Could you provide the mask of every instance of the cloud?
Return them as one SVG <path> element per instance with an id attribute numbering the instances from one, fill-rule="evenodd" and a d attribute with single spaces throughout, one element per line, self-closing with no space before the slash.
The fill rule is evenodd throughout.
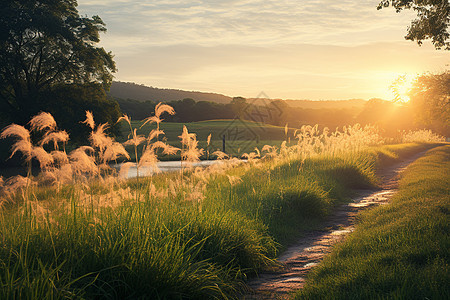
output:
<path id="1" fill-rule="evenodd" d="M 411 17 L 409 13 L 395 14 L 393 10 L 388 9 L 376 11 L 377 1 L 369 0 L 354 1 L 350 0 L 337 1 L 333 0 L 305 0 L 301 1 L 283 0 L 274 1 L 258 0 L 236 1 L 232 0 L 216 1 L 168 1 L 164 0 L 138 1 L 111 0 L 109 1 L 80 1 L 80 11 L 90 14 L 99 14 L 106 22 L 110 32 L 115 38 L 115 42 L 124 42 L 131 36 L 143 37 L 142 43 L 149 45 L 165 45 L 189 43 L 204 45 L 235 44 L 274 45 L 280 43 L 352 44 L 367 43 L 367 38 L 363 35 L 355 35 L 350 40 L 347 35 L 361 32 L 370 32 L 388 29 L 403 34 Z"/>
<path id="2" fill-rule="evenodd" d="M 447 53 L 437 51 L 430 46 L 419 47 L 409 42 L 404 41 L 396 43 L 375 43 L 357 46 L 337 46 L 304 44 L 280 45 L 273 47 L 237 45 L 213 46 L 185 45 L 187 44 L 152 47 L 148 47 L 135 54 L 118 58 L 119 71 L 118 78 L 160 87 L 167 87 L 221 92 L 232 96 L 239 95 L 250 97 L 262 90 L 271 93 L 273 97 L 298 98 L 344 98 L 360 97 L 364 98 L 383 97 L 391 80 L 403 73 L 420 73 L 429 70 L 439 70 Z"/>
<path id="3" fill-rule="evenodd" d="M 423 48 L 402 39 L 415 12 L 405 11 L 397 15 L 392 8 L 376 11 L 378 0 L 277 0 L 195 0 L 191 1 L 177 0 L 79 0 L 79 12 L 84 15 L 100 15 L 107 25 L 108 33 L 102 36 L 101 45 L 113 52 L 119 69 L 117 79 L 155 86 L 221 92 L 230 95 L 256 96 L 262 89 L 273 97 L 318 99 L 323 98 L 382 97 L 390 80 L 400 73 L 432 71 L 448 61 L 448 53 L 432 49 L 427 42 Z"/>

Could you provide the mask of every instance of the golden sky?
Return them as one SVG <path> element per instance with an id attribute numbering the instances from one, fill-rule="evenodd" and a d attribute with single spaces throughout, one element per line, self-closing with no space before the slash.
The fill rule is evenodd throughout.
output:
<path id="1" fill-rule="evenodd" d="M 119 71 L 115 74 L 116 80 L 133 82 L 150 86 L 220 93 L 231 96 L 255 97 L 263 90 L 270 98 L 299 99 L 342 99 L 359 98 L 368 99 L 376 97 L 389 99 L 393 97 L 389 90 L 390 83 L 400 75 L 442 71 L 449 68 L 450 60 L 450 51 L 437 50 L 427 41 L 421 48 L 414 42 L 404 40 L 407 26 L 414 17 L 413 12 L 407 11 L 397 13 L 391 8 L 377 11 L 378 0 L 264 0 L 216 0 L 206 1 L 160 0 L 144 1 L 122 0 L 78 0 L 80 15 L 99 15 L 107 25 L 108 32 L 101 37 L 101 45 L 114 54 Z"/>

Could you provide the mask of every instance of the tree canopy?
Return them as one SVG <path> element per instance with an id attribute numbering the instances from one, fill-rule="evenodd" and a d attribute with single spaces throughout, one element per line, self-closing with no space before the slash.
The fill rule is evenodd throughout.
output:
<path id="1" fill-rule="evenodd" d="M 105 25 L 99 16 L 93 16 L 92 18 L 80 16 L 76 8 L 77 4 L 76 0 L 3 0 L 0 9 L 0 106 L 2 112 L 8 116 L 13 116 L 11 121 L 27 120 L 40 109 L 36 101 L 42 91 L 63 84 L 85 84 L 98 83 L 108 87 L 112 79 L 112 74 L 116 69 L 112 54 L 104 49 L 95 45 L 99 42 L 99 33 L 106 31 Z"/>
<path id="2" fill-rule="evenodd" d="M 446 136 L 450 136 L 450 71 L 446 71 L 439 74 L 423 74 L 417 78 L 410 93 L 411 104 L 416 116 L 416 121 L 441 134 Z"/>
<path id="3" fill-rule="evenodd" d="M 443 48 L 450 51 L 450 35 L 448 30 L 450 21 L 450 5 L 448 0 L 381 0 L 378 6 L 378 9 L 391 6 L 395 8 L 397 12 L 399 12 L 405 9 L 414 9 L 417 13 L 417 19 L 412 20 L 411 24 L 408 28 L 408 32 L 404 39 L 415 41 L 421 46 L 423 40 L 430 39 L 437 50 Z"/>

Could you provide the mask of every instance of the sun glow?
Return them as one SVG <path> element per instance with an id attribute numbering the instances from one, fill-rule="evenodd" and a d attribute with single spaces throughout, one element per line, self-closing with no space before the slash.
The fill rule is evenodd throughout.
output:
<path id="1" fill-rule="evenodd" d="M 409 74 L 405 74 L 399 76 L 394 80 L 390 86 L 390 89 L 394 97 L 394 101 L 400 102 L 401 103 L 405 103 L 410 101 L 410 93 L 412 89 L 417 76 Z"/>

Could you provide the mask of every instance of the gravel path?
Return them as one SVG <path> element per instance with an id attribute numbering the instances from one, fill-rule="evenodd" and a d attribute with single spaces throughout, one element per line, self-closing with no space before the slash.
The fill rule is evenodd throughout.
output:
<path id="1" fill-rule="evenodd" d="M 332 245 L 341 240 L 348 234 L 354 230 L 354 223 L 355 215 L 361 210 L 374 205 L 380 205 L 385 204 L 395 192 L 398 186 L 399 175 L 411 163 L 423 155 L 427 151 L 423 151 L 396 164 L 381 171 L 379 175 L 382 179 L 381 188 L 374 190 L 362 190 L 357 192 L 359 196 L 355 197 L 351 203 L 343 205 L 333 212 L 326 221 L 324 225 L 324 229 L 310 232 L 304 236 L 297 242 L 291 246 L 280 256 L 278 260 L 282 265 L 278 270 L 259 274 L 259 277 L 255 278 L 248 283 L 250 292 L 241 299 L 289 299 L 292 292 L 302 288 L 304 284 L 307 273 L 322 260 L 325 255 L 331 251 Z"/>

